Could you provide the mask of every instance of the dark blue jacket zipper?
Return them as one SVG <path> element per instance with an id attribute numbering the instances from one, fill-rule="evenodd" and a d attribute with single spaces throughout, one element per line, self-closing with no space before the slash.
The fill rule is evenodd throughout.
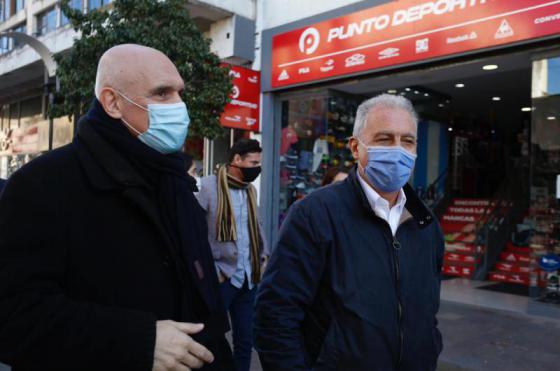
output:
<path id="1" fill-rule="evenodd" d="M 398 253 L 401 247 L 400 243 L 395 236 L 393 236 L 392 243 L 393 261 L 394 265 L 395 277 L 395 284 L 397 299 L 397 316 L 399 343 L 398 360 L 396 366 L 396 371 L 400 368 L 402 360 L 402 355 L 404 343 L 404 337 L 402 325 L 403 311 L 400 294 L 400 265 Z"/>

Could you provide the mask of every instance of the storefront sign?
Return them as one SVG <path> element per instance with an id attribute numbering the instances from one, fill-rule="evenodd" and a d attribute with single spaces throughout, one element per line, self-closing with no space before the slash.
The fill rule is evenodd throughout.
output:
<path id="1" fill-rule="evenodd" d="M 227 104 L 220 118 L 221 123 L 225 127 L 256 131 L 260 131 L 259 118 L 260 86 L 260 72 L 236 66 L 228 66 L 231 68 L 230 73 L 232 77 L 233 86 L 230 103 Z"/>
<path id="2" fill-rule="evenodd" d="M 395 65 L 444 56 L 532 39 L 560 33 L 560 0 L 405 0 L 393 2 L 274 36 L 272 43 L 272 65 L 271 84 L 274 88 L 339 76 Z"/>

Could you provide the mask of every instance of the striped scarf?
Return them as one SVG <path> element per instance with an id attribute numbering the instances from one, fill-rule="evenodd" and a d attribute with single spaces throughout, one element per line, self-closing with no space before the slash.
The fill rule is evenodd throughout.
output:
<path id="1" fill-rule="evenodd" d="M 218 171 L 217 177 L 218 187 L 217 193 L 218 197 L 217 204 L 217 218 L 216 222 L 217 240 L 220 242 L 233 241 L 237 241 L 237 236 L 236 223 L 230 197 L 229 188 L 236 189 L 245 189 L 247 193 L 248 205 L 248 226 L 250 241 L 252 273 L 252 281 L 255 285 L 260 281 L 261 275 L 260 253 L 261 249 L 261 242 L 258 227 L 257 216 L 256 193 L 255 188 L 249 183 L 241 182 L 227 173 L 227 165 L 222 165 Z"/>

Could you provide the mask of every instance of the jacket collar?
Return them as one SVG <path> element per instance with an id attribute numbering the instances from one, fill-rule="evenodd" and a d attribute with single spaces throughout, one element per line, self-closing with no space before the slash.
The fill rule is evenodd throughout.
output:
<path id="1" fill-rule="evenodd" d="M 417 224 L 419 228 L 425 228 L 433 222 L 434 218 L 432 213 L 424 204 L 420 199 L 412 187 L 408 183 L 402 188 L 406 197 L 405 209 L 410 213 Z M 362 207 L 369 212 L 373 212 L 370 204 L 358 178 L 359 176 L 356 165 L 352 171 L 351 171 L 347 181 L 353 189 L 355 195 L 356 194 Z"/>

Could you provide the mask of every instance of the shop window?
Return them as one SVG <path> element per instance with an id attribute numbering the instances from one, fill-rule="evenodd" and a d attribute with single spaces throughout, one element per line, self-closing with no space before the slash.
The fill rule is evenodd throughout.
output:
<path id="1" fill-rule="evenodd" d="M 70 0 L 69 2 L 69 6 L 73 9 L 83 12 L 83 0 Z M 61 9 L 61 26 L 66 26 L 69 22 L 69 21 L 65 14 L 64 14 Z"/>
<path id="2" fill-rule="evenodd" d="M 41 13 L 37 17 L 37 36 L 45 35 L 50 32 L 55 30 L 57 25 L 57 10 L 54 8 L 52 8 Z"/>
<path id="3" fill-rule="evenodd" d="M 530 215 L 532 234 L 530 245 L 534 258 L 531 279 L 534 294 L 538 295 L 538 287 L 550 287 L 551 281 L 549 274 L 536 268 L 540 258 L 546 255 L 560 254 L 560 57 L 537 60 L 533 65 L 531 149 L 531 192 Z"/>
<path id="4" fill-rule="evenodd" d="M 360 101 L 356 99 L 329 92 L 325 95 L 306 95 L 282 101 L 282 123 L 280 153 L 280 224 L 284 218 L 291 204 L 305 196 L 322 185 L 323 179 L 327 171 L 333 167 L 347 171 L 353 166 L 354 162 L 351 154 L 347 147 L 347 142 L 352 133 L 355 112 Z"/>
<path id="5" fill-rule="evenodd" d="M 89 10 L 91 10 L 99 8 L 104 6 L 112 2 L 112 0 L 90 0 L 89 3 Z"/>

